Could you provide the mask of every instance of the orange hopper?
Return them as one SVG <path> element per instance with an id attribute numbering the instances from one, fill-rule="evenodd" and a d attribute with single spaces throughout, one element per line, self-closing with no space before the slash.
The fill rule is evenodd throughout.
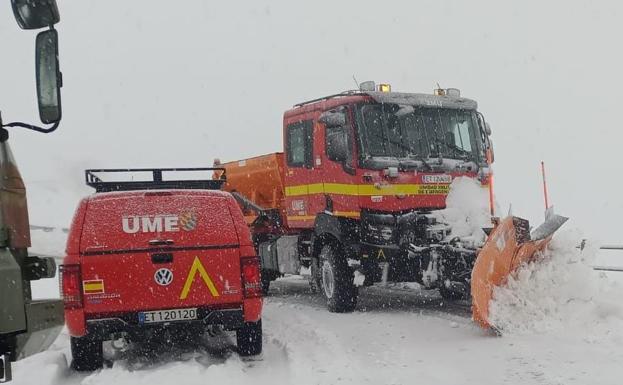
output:
<path id="1" fill-rule="evenodd" d="M 284 168 L 283 153 L 273 153 L 265 155 L 221 164 L 215 160 L 215 166 L 226 168 L 226 182 L 223 187 L 223 190 L 233 193 L 239 193 L 241 197 L 246 197 L 256 208 L 260 208 L 264 210 L 274 209 L 283 210 L 284 198 Z M 245 210 L 245 219 L 249 224 L 253 222 L 257 216 L 257 210 Z M 216 179 L 221 175 L 215 174 Z"/>

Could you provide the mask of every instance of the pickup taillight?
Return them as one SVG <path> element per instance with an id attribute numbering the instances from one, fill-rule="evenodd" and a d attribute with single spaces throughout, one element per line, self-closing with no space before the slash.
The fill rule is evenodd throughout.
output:
<path id="1" fill-rule="evenodd" d="M 262 287 L 260 267 L 260 260 L 256 257 L 243 257 L 241 260 L 241 272 L 243 289 L 245 298 L 256 298 L 262 296 Z"/>
<path id="2" fill-rule="evenodd" d="M 59 269 L 60 273 L 60 281 L 61 295 L 66 309 L 71 309 L 82 308 L 82 286 L 80 266 L 78 265 L 61 265 Z"/>

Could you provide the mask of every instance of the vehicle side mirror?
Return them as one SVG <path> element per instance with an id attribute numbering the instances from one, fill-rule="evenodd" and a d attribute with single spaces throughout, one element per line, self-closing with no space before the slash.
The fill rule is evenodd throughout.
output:
<path id="1" fill-rule="evenodd" d="M 324 124 L 327 128 L 344 126 L 346 123 L 346 116 L 344 112 L 338 111 L 327 111 L 322 113 L 319 118 L 319 122 Z"/>
<path id="2" fill-rule="evenodd" d="M 488 138 L 487 143 L 488 146 L 486 151 L 488 152 L 488 159 L 489 163 L 493 163 L 495 158 L 493 144 L 490 138 Z"/>
<path id="3" fill-rule="evenodd" d="M 16 21 L 20 28 L 25 29 L 39 29 L 54 25 L 60 21 L 60 14 L 55 0 L 11 0 L 11 4 Z"/>
<path id="4" fill-rule="evenodd" d="M 327 138 L 326 143 L 327 147 L 326 152 L 329 159 L 338 162 L 345 162 L 348 158 L 348 140 L 346 134 L 342 128 L 336 128 L 331 130 L 327 130 Z"/>
<path id="5" fill-rule="evenodd" d="M 481 130 L 488 136 L 490 136 L 492 132 L 489 124 L 485 119 L 483 114 L 479 112 L 477 112 L 478 120 L 478 124 Z"/>
<path id="6" fill-rule="evenodd" d="M 41 121 L 46 124 L 55 123 L 61 120 L 61 98 L 60 89 L 62 85 L 62 81 L 58 58 L 58 34 L 56 30 L 51 29 L 40 33 L 36 36 L 36 80 L 39 111 Z"/>

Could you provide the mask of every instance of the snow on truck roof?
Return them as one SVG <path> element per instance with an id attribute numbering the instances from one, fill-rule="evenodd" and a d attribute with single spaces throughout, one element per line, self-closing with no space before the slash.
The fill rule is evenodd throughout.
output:
<path id="1" fill-rule="evenodd" d="M 422 107 L 444 108 L 459 109 L 466 109 L 473 110 L 477 109 L 477 102 L 473 100 L 465 98 L 448 96 L 440 96 L 428 94 L 392 92 L 366 92 L 367 95 L 373 98 L 376 102 L 380 103 L 412 105 Z"/>
<path id="2" fill-rule="evenodd" d="M 454 109 L 477 110 L 477 102 L 471 99 L 464 98 L 445 95 L 441 96 L 432 94 L 414 93 L 391 92 L 369 91 L 371 92 L 350 91 L 315 99 L 297 104 L 293 107 L 296 109 L 300 107 L 307 106 L 318 103 L 325 107 L 332 108 L 336 105 L 343 104 L 338 102 L 328 103 L 332 106 L 326 106 L 323 103 L 333 99 L 369 97 L 376 102 L 380 103 L 408 105 L 427 108 L 445 108 Z"/>

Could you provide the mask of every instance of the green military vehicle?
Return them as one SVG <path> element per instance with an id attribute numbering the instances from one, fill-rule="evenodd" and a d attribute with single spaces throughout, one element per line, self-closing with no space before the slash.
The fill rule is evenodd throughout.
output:
<path id="1" fill-rule="evenodd" d="M 60 96 L 61 76 L 58 64 L 58 35 L 53 26 L 60 20 L 58 9 L 55 0 L 10 0 L 18 25 L 23 29 L 35 29 L 48 28 L 36 36 L 36 83 L 40 118 L 43 123 L 50 126 L 46 128 L 20 122 L 4 123 L 0 114 L 0 382 L 7 382 L 11 380 L 11 362 L 45 350 L 50 346 L 59 334 L 63 325 L 63 306 L 61 300 L 32 300 L 31 281 L 46 278 L 53 278 L 56 273 L 56 265 L 54 259 L 29 255 L 30 234 L 25 187 L 8 143 L 9 134 L 8 127 L 23 128 L 45 133 L 53 132 L 58 126 L 61 118 Z M 0 92 L 7 92 L 5 88 L 0 85 Z"/>

